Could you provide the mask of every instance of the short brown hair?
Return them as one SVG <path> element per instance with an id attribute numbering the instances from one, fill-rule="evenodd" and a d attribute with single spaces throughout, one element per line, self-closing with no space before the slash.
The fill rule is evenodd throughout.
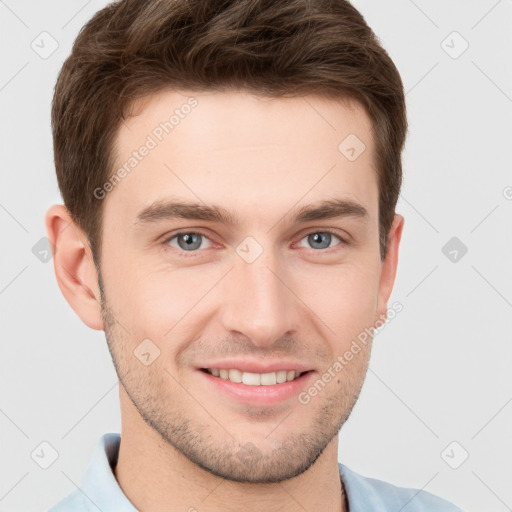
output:
<path id="1" fill-rule="evenodd" d="M 313 94 L 335 99 L 350 98 L 360 102 L 371 120 L 376 148 L 376 165 L 379 190 L 379 226 L 381 259 L 386 255 L 388 234 L 393 220 L 402 180 L 401 154 L 407 133 L 405 97 L 399 72 L 362 16 L 347 0 L 120 0 L 98 11 L 81 30 L 57 78 L 52 107 L 52 125 L 55 163 L 59 187 L 65 204 L 72 218 L 86 232 L 97 268 L 100 264 L 103 202 L 92 192 L 108 180 L 113 171 L 114 147 L 119 126 L 135 101 L 165 89 L 186 89 L 197 91 L 241 89 L 272 98 Z"/>

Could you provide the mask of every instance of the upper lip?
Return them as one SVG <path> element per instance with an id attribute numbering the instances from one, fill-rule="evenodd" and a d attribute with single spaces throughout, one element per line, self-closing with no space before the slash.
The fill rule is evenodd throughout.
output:
<path id="1" fill-rule="evenodd" d="M 301 372 L 312 370 L 311 366 L 303 363 L 281 360 L 269 361 L 241 360 L 234 359 L 230 360 L 225 360 L 206 363 L 203 365 L 198 365 L 198 369 L 237 369 L 243 372 L 256 373 L 261 373 L 259 374 L 275 372 L 282 370 Z"/>

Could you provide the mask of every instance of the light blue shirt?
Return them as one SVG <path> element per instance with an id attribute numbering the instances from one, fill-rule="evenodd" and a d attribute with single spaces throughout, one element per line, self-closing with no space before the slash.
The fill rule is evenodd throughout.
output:
<path id="1" fill-rule="evenodd" d="M 78 488 L 73 491 L 46 512 L 138 512 L 122 491 L 112 470 L 117 462 L 121 436 L 117 433 L 107 433 L 100 438 L 95 448 L 87 468 Z M 343 465 L 339 463 L 339 471 L 345 487 L 350 512 L 369 512 L 373 511 L 384 512 L 463 512 L 460 508 L 428 492 L 421 490 L 398 487 L 380 480 L 365 477 L 354 472 Z"/>

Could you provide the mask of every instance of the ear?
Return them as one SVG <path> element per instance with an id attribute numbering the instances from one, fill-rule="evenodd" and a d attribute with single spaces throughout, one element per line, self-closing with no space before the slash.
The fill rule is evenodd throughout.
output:
<path id="1" fill-rule="evenodd" d="M 404 217 L 396 213 L 388 235 L 387 252 L 384 260 L 382 264 L 381 275 L 379 287 L 378 304 L 377 312 L 381 319 L 387 318 L 387 304 L 392 291 L 396 275 L 398 260 L 399 248 L 404 222 Z"/>
<path id="2" fill-rule="evenodd" d="M 55 273 L 59 287 L 67 301 L 84 323 L 92 329 L 103 330 L 103 322 L 101 314 L 100 299 L 97 271 L 92 257 L 92 253 L 85 234 L 72 219 L 65 205 L 53 205 L 46 213 L 45 220 L 47 235 L 54 247 L 53 259 Z"/>

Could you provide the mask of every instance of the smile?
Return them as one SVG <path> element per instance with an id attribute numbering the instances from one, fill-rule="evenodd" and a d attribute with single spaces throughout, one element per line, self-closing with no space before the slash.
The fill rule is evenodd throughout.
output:
<path id="1" fill-rule="evenodd" d="M 242 371 L 238 369 L 228 369 L 208 368 L 203 370 L 203 371 L 213 376 L 224 380 L 228 380 L 235 383 L 240 383 L 251 386 L 268 386 L 292 381 L 299 378 L 303 374 L 307 372 L 300 372 L 293 370 L 282 370 L 266 373 L 255 373 Z"/>

